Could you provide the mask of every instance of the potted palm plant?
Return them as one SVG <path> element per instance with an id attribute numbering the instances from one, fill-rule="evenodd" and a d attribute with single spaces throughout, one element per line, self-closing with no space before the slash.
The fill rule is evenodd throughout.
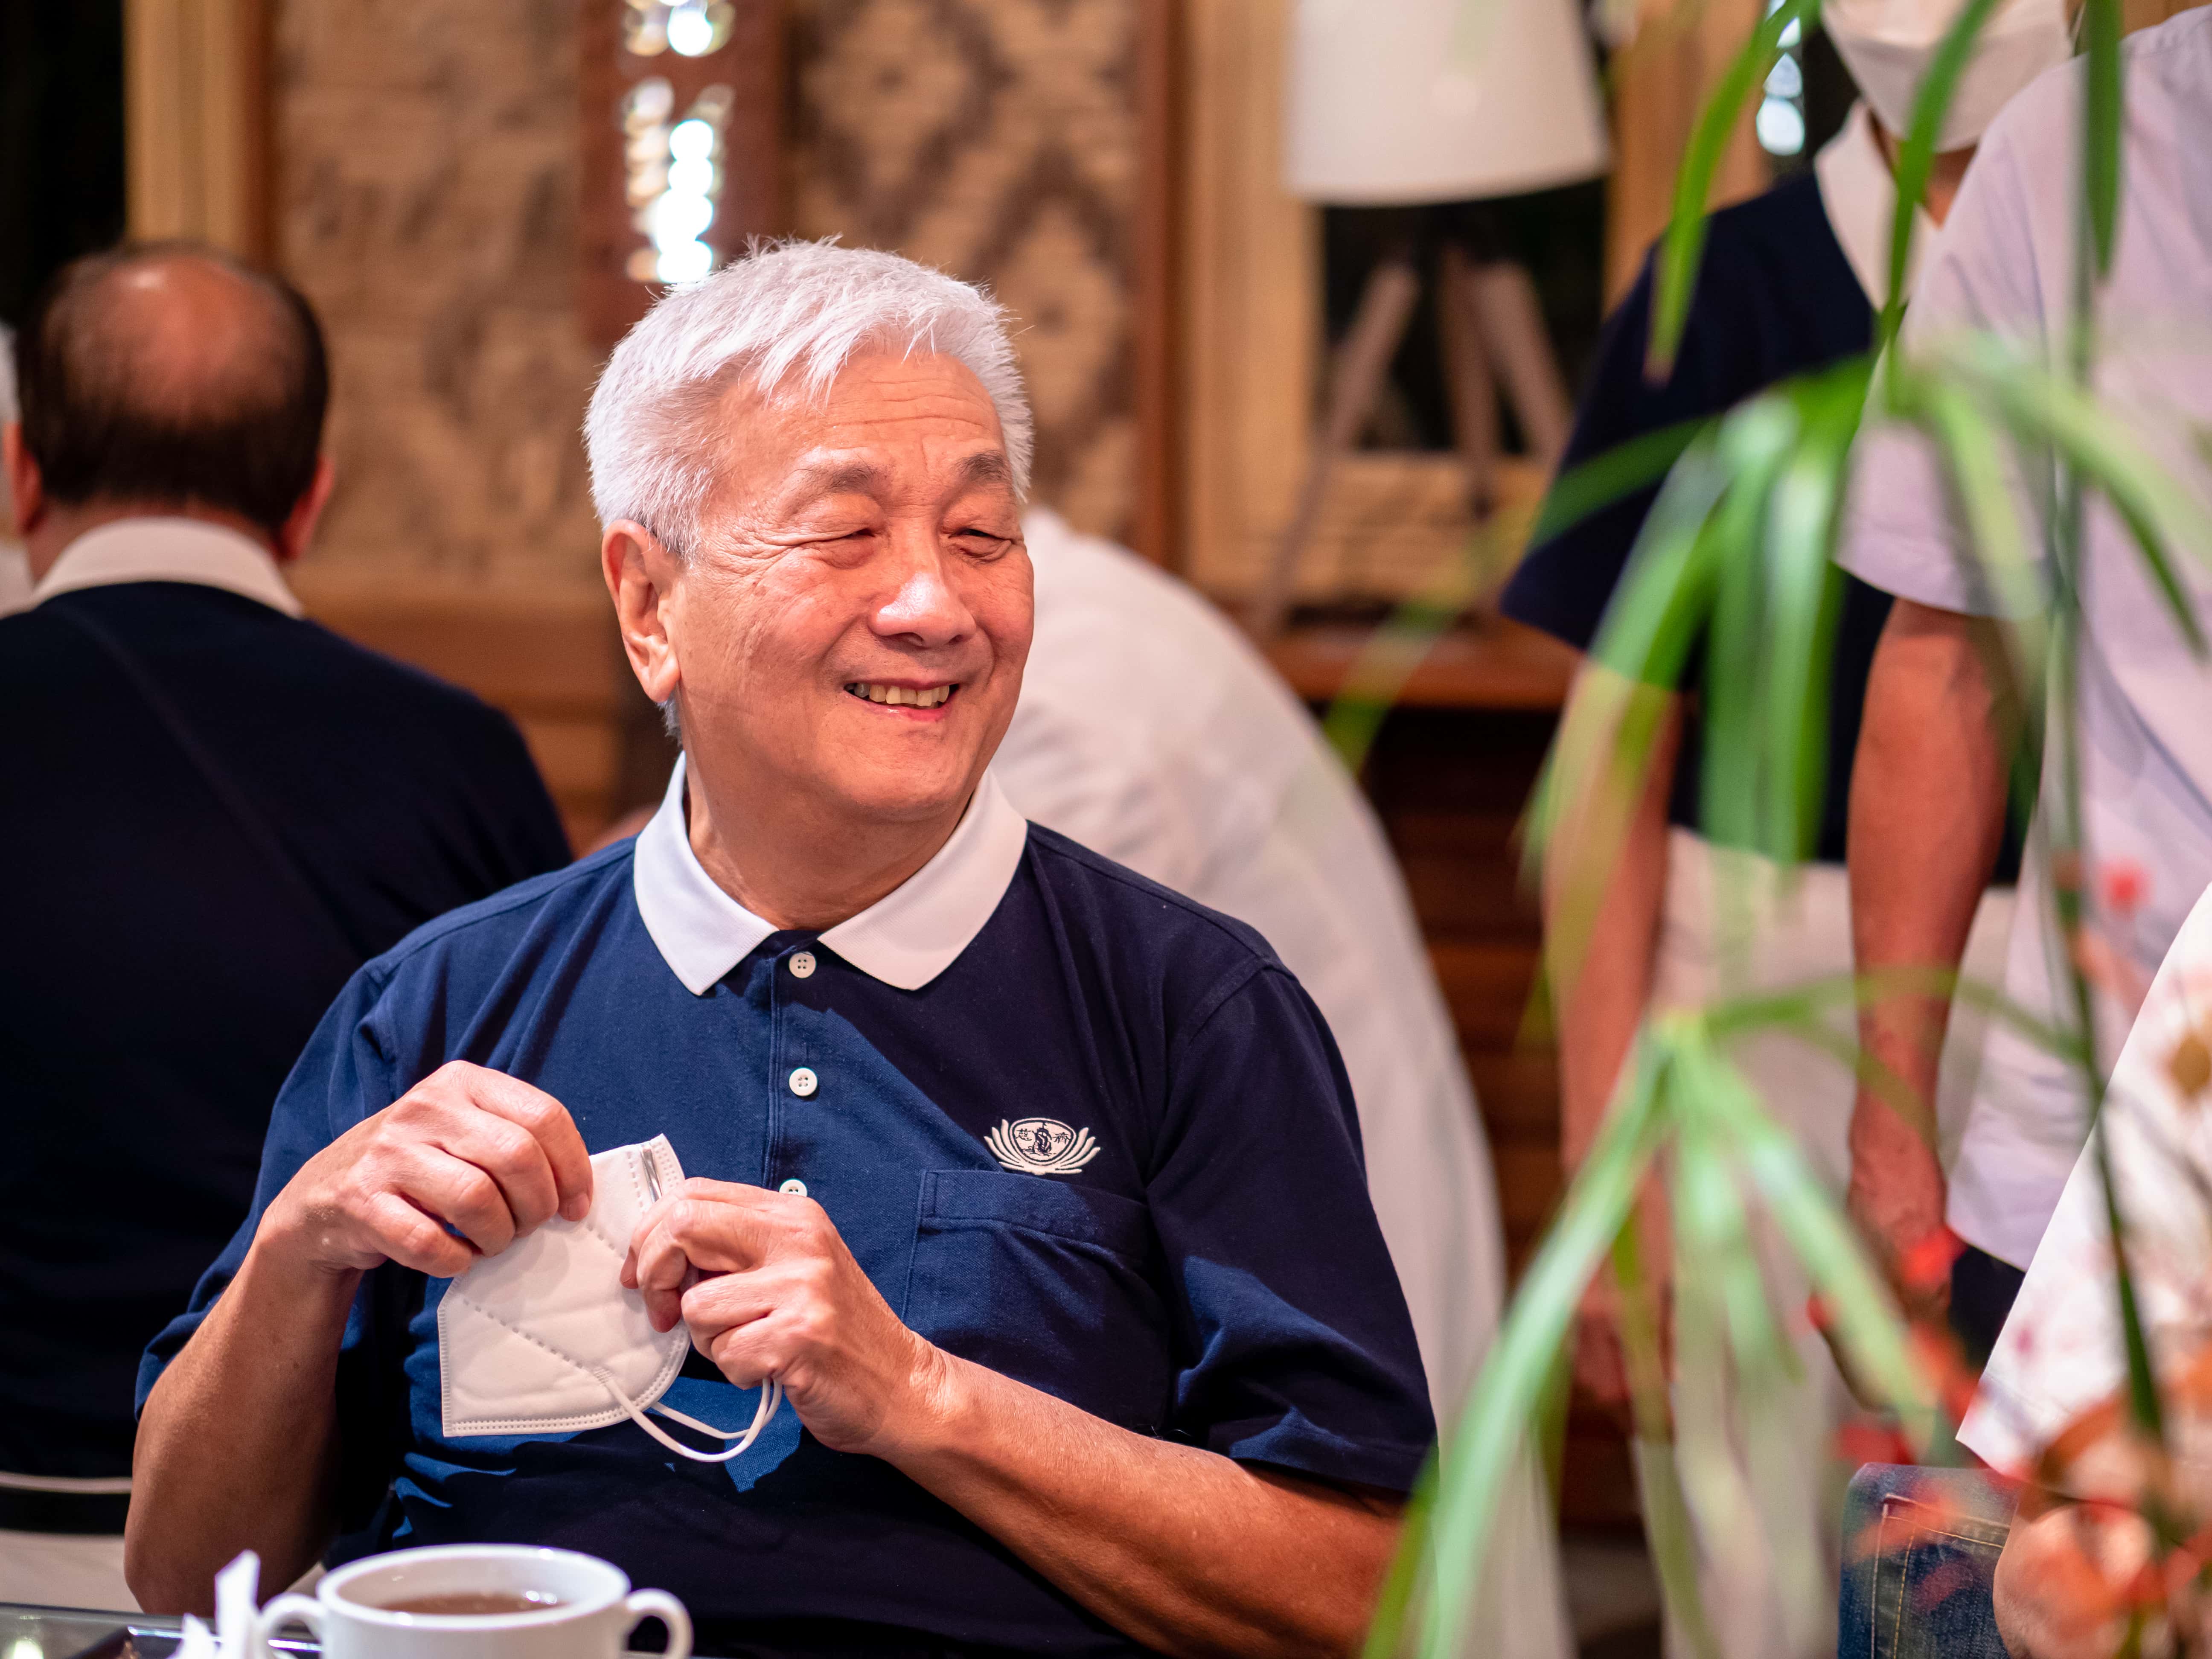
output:
<path id="1" fill-rule="evenodd" d="M 1618 1279 L 1644 1517 L 1672 1621 L 1693 1649 L 1717 1651 L 1698 1594 L 1698 1563 L 1746 1522 L 1744 1435 L 1785 1431 L 1770 1411 L 1795 1364 L 1762 1282 L 1754 1225 L 1778 1233 L 1819 1295 L 1838 1356 L 1864 1399 L 1887 1411 L 1917 1462 L 1957 1455 L 1946 1436 L 1967 1388 L 1940 1331 L 1914 1328 L 1834 1198 L 1730 1057 L 1751 1036 L 1785 1032 L 1817 1063 L 1854 1067 L 1876 1092 L 1902 1087 L 1859 1053 L 1848 1024 L 1858 1002 L 1914 985 L 1971 1000 L 2065 1062 L 2093 1124 L 2106 1094 L 2090 1016 L 2099 899 L 2087 889 L 2079 713 L 2083 510 L 2093 497 L 2115 508 L 2183 637 L 2203 648 L 2181 561 L 2212 562 L 2212 516 L 2098 395 L 2097 282 L 2114 257 L 2123 114 L 2119 0 L 2085 0 L 2079 27 L 2086 86 L 2073 229 L 2077 272 L 2065 361 L 2056 364 L 1990 333 L 1907 351 L 1898 342 L 1912 234 L 1946 107 L 1996 0 L 1971 0 L 1936 57 L 1899 156 L 1888 300 L 1865 356 L 1781 384 L 1717 418 L 1637 441 L 1557 480 L 1539 534 L 1665 477 L 1623 585 L 1565 715 L 1527 827 L 1530 860 L 1567 860 L 1566 885 L 1599 903 L 1612 847 L 1646 782 L 1665 697 L 1695 665 L 1705 714 L 1706 823 L 1721 838 L 1786 864 L 1806 858 L 1820 817 L 1829 660 L 1838 578 L 1832 562 L 1861 424 L 1877 420 L 1916 428 L 1940 458 L 1974 556 L 1991 586 L 2013 596 L 2002 666 L 2026 718 L 2018 790 L 2040 800 L 2057 929 L 2069 944 L 2063 1016 L 2041 1018 L 1992 988 L 1931 974 L 1845 976 L 1647 1018 L 1621 1075 L 1600 1139 L 1575 1176 L 1415 1500 L 1367 1650 L 1434 1659 L 1461 1651 L 1489 1530 L 1509 1471 L 1554 1409 L 1577 1304 L 1595 1274 Z M 1667 370 L 1697 281 L 1708 197 L 1724 143 L 1790 34 L 1817 21 L 1820 0 L 1785 0 L 1758 24 L 1712 94 L 1686 148 L 1659 264 L 1650 331 L 1653 373 Z M 1355 767 L 1396 686 L 1454 615 L 1471 574 L 1407 606 L 1380 630 L 1328 723 Z M 2125 1213 L 2100 1151 L 2132 1432 L 2157 1446 L 2168 1416 L 2129 1275 Z M 1673 1323 L 1671 1370 L 1638 1204 L 1654 1187 L 1664 1192 Z M 1770 1559 L 1818 1595 L 1820 1539 L 1767 1539 Z M 2030 531 L 2010 481 L 2039 465 L 2051 481 L 2051 507 Z M 1547 957 L 1554 977 L 1575 971 L 1577 924 L 1573 904 L 1555 915 Z M 2159 1548 L 2176 1547 L 2194 1527 L 2161 1516 Z M 1476 544 L 1467 570 L 1487 571 L 1495 550 Z"/>

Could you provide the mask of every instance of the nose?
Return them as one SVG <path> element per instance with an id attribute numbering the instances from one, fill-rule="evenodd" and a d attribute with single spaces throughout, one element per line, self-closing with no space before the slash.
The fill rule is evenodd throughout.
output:
<path id="1" fill-rule="evenodd" d="M 908 550 L 900 560 L 896 586 L 878 606 L 870 622 L 878 637 L 902 640 L 920 648 L 935 648 L 956 643 L 976 630 L 976 621 L 954 584 L 947 567 L 947 556 L 933 544 Z"/>

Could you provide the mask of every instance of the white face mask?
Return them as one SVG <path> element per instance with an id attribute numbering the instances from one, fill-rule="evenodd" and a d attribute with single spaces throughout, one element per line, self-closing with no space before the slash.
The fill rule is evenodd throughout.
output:
<path id="1" fill-rule="evenodd" d="M 777 1407 L 782 1391 L 773 1379 L 763 1387 L 755 1419 L 742 1434 L 716 1428 L 657 1403 L 678 1375 L 691 1344 L 684 1324 L 665 1334 L 653 1331 L 641 1291 L 623 1288 L 619 1276 L 636 1224 L 659 1195 L 684 1181 L 681 1166 L 665 1136 L 592 1157 L 593 1204 L 580 1223 L 555 1218 L 498 1255 L 483 1259 L 450 1283 L 438 1310 L 443 1433 L 449 1437 L 557 1433 L 605 1426 L 629 1417 L 672 1451 L 695 1461 L 720 1463 L 738 1455 L 753 1443 Z M 720 1452 L 702 1452 L 682 1444 L 646 1415 L 649 1410 L 730 1445 Z"/>
<path id="2" fill-rule="evenodd" d="M 1825 0 L 1821 21 L 1874 115 L 1890 133 L 1901 139 L 1909 130 L 1917 98 L 1936 51 L 1964 7 L 1962 0 Z M 2073 46 L 2061 0 L 2008 0 L 1987 21 L 1956 86 L 1938 134 L 1936 149 L 1942 154 L 1975 143 L 2005 103 L 2044 70 L 2069 58 Z"/>

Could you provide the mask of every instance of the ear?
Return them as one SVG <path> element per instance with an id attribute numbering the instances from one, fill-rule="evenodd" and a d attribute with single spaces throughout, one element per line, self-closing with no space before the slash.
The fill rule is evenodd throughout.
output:
<path id="1" fill-rule="evenodd" d="M 606 526 L 602 544 L 602 570 L 615 610 L 626 654 L 642 689 L 654 703 L 665 703 L 676 694 L 681 678 L 673 622 L 682 563 L 651 532 L 635 521 L 620 520 Z"/>
<path id="2" fill-rule="evenodd" d="M 281 564 L 295 561 L 305 552 L 331 493 L 335 477 L 334 466 L 328 455 L 319 455 L 310 483 L 276 534 L 275 555 Z"/>
<path id="3" fill-rule="evenodd" d="M 20 421 L 0 424 L 0 471 L 4 471 L 12 505 L 12 529 L 18 538 L 27 538 L 45 513 L 42 474 L 23 442 Z"/>

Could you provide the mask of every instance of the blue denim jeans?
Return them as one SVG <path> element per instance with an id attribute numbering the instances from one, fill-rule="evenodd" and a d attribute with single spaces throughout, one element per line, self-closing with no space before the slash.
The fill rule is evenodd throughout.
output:
<path id="1" fill-rule="evenodd" d="M 2009 1528 L 2015 1499 L 2008 1486 L 1979 1471 L 1868 1464 L 1851 1480 L 1846 1504 L 1843 1579 L 1839 1607 L 1838 1659 L 2008 1659 L 1993 1614 L 1992 1586 L 1996 1565 Z"/>

